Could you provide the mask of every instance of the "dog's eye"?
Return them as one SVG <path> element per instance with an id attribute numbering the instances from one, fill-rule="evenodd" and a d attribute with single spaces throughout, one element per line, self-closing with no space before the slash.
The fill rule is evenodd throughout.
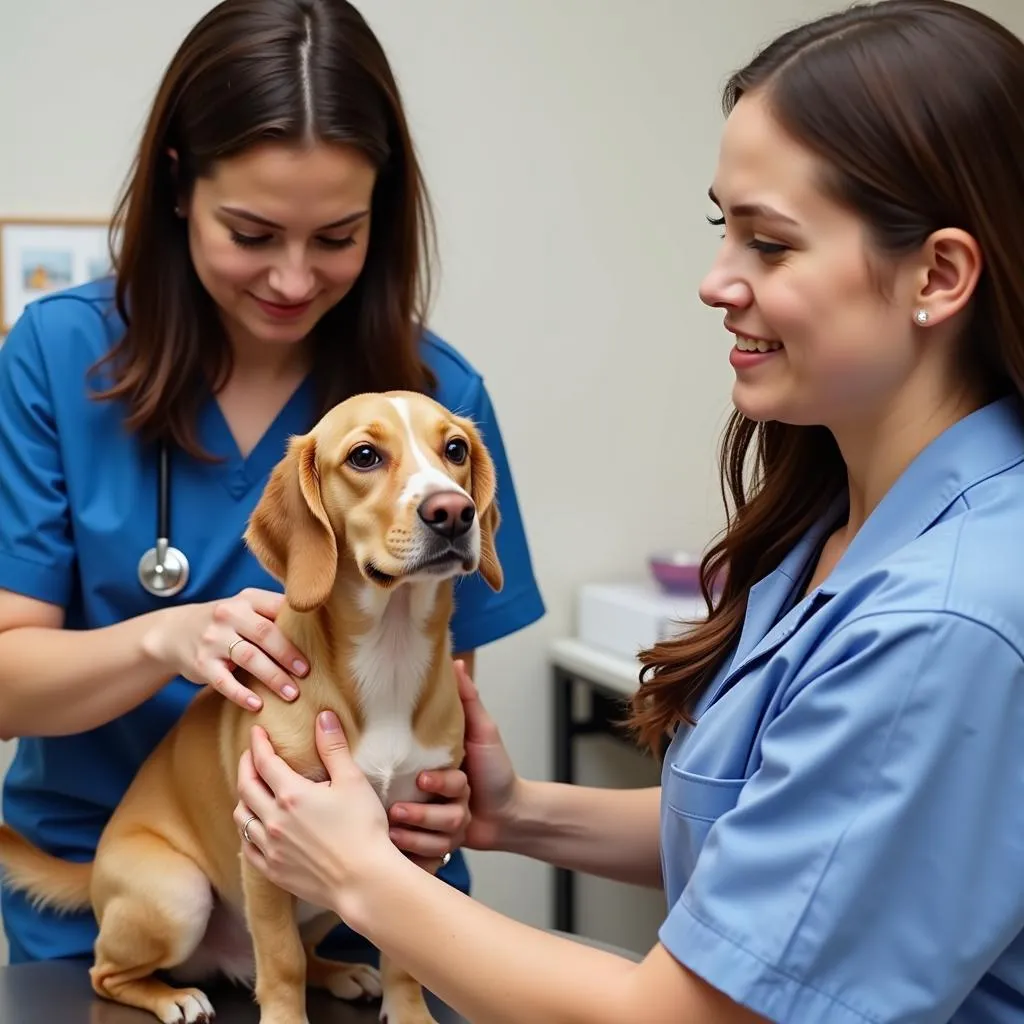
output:
<path id="1" fill-rule="evenodd" d="M 347 463 L 357 470 L 369 470 L 380 464 L 383 460 L 378 451 L 369 444 L 361 444 L 354 448 L 347 457 Z"/>
<path id="2" fill-rule="evenodd" d="M 466 459 L 469 453 L 467 444 L 462 438 L 453 438 L 447 442 L 445 449 L 445 457 L 451 462 L 457 465 L 461 465 Z"/>

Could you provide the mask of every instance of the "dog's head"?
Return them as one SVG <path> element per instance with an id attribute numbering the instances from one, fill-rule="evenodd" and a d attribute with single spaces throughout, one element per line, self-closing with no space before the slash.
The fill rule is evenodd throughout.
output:
<path id="1" fill-rule="evenodd" d="M 499 523 L 494 465 L 474 425 L 425 396 L 409 392 L 359 394 L 332 408 L 308 434 L 291 438 L 286 455 L 275 468 L 246 529 L 245 540 L 267 572 L 284 583 L 287 600 L 296 610 L 307 611 L 322 605 L 329 598 L 341 564 L 348 559 L 366 582 L 385 589 L 416 578 L 446 578 L 478 571 L 492 589 L 501 590 L 504 578 L 493 541 Z"/>

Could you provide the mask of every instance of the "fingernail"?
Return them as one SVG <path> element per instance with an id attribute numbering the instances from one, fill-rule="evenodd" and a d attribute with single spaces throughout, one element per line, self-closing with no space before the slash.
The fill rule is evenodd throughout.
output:
<path id="1" fill-rule="evenodd" d="M 326 732 L 333 732 L 340 731 L 340 722 L 336 714 L 332 711 L 324 711 L 319 716 L 322 729 Z"/>
<path id="2" fill-rule="evenodd" d="M 256 696 L 254 695 L 247 698 L 247 705 L 254 710 L 258 710 L 261 708 L 262 704 L 261 700 Z"/>
<path id="3" fill-rule="evenodd" d="M 295 673 L 300 675 L 305 674 L 307 670 L 307 666 L 304 662 L 300 660 L 293 661 L 293 669 Z"/>
<path id="4" fill-rule="evenodd" d="M 421 776 L 421 785 L 428 788 L 435 786 L 435 777 L 429 773 L 423 773 Z"/>
<path id="5" fill-rule="evenodd" d="M 290 700 L 294 699 L 298 693 L 296 687 L 291 684 L 286 684 L 282 689 L 282 694 L 285 699 Z"/>
<path id="6" fill-rule="evenodd" d="M 408 819 L 408 812 L 404 808 L 398 807 L 392 807 L 392 814 L 393 817 L 403 821 Z"/>

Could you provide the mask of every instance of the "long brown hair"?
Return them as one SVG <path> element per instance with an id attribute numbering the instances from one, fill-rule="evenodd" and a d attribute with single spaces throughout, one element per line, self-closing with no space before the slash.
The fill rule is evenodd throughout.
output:
<path id="1" fill-rule="evenodd" d="M 958 227 L 978 240 L 985 265 L 972 302 L 963 355 L 993 395 L 1024 390 L 1024 92 L 1024 44 L 1006 28 L 974 10 L 948 0 L 887 0 L 853 7 L 786 32 L 728 80 L 722 101 L 726 116 L 745 94 L 759 91 L 783 129 L 823 160 L 826 192 L 865 221 L 873 250 L 882 260 L 915 252 L 939 228 Z M 703 558 L 701 576 L 708 615 L 678 637 L 641 652 L 641 685 L 632 703 L 630 723 L 643 743 L 656 751 L 680 724 L 693 721 L 693 708 L 739 639 L 751 586 L 778 566 L 786 552 L 846 489 L 846 471 L 838 447 L 826 428 L 752 422 L 734 411 L 721 442 L 720 472 L 727 527 Z M 710 582 L 724 570 L 724 587 L 713 595 Z"/>
<path id="2" fill-rule="evenodd" d="M 174 209 L 198 179 L 211 173 L 216 163 L 263 141 L 302 144 L 314 140 L 355 146 L 372 161 L 378 172 L 372 203 L 372 230 L 364 270 L 348 295 L 321 319 L 314 331 L 314 373 L 321 412 L 355 392 L 388 389 L 428 390 L 435 382 L 419 355 L 418 344 L 429 300 L 433 220 L 396 82 L 379 42 L 359 12 L 345 0 L 223 0 L 193 27 L 167 66 L 112 223 L 111 242 L 116 270 L 116 307 L 127 329 L 97 368 L 109 376 L 96 398 L 127 402 L 126 426 L 146 438 L 166 437 L 201 458 L 195 421 L 203 396 L 223 385 L 231 371 L 230 349 L 215 306 L 192 268 L 186 226 Z"/>

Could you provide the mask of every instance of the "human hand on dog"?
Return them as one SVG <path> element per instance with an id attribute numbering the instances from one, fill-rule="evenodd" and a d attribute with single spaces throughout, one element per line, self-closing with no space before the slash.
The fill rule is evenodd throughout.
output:
<path id="1" fill-rule="evenodd" d="M 515 771 L 497 725 L 485 709 L 478 690 L 460 660 L 455 666 L 466 722 L 464 766 L 467 774 L 470 793 L 469 808 L 471 819 L 465 834 L 464 845 L 470 848 L 484 850 L 502 849 L 507 828 L 514 823 L 523 783 Z"/>
<path id="2" fill-rule="evenodd" d="M 174 675 L 180 675 L 197 684 L 210 686 L 241 707 L 255 711 L 262 707 L 262 699 L 233 675 L 234 666 L 242 667 L 284 699 L 293 700 L 298 692 L 294 678 L 307 674 L 308 665 L 303 655 L 274 624 L 284 601 L 283 594 L 248 587 L 230 599 L 175 606 L 162 610 L 146 642 L 147 650 Z"/>
<path id="3" fill-rule="evenodd" d="M 391 838 L 395 845 L 422 867 L 434 862 L 463 845 L 471 819 L 469 808 L 470 790 L 467 775 L 460 769 L 444 769 L 420 773 L 417 779 L 418 788 L 428 795 L 428 802 L 402 802 L 392 805 L 389 812 Z"/>
<path id="4" fill-rule="evenodd" d="M 295 772 L 274 750 L 263 728 L 253 727 L 251 748 L 241 756 L 237 786 L 240 799 L 232 816 L 244 839 L 247 821 L 249 841 L 242 841 L 242 851 L 247 861 L 274 884 L 315 905 L 338 910 L 339 900 L 357 889 L 373 870 L 379 870 L 399 854 L 389 838 L 387 817 L 379 798 L 353 759 L 343 731 L 334 712 L 323 712 L 317 717 L 315 733 L 318 753 L 328 773 L 328 781 L 314 782 Z"/>
<path id="5" fill-rule="evenodd" d="M 392 828 L 376 794 L 352 758 L 342 731 L 325 731 L 321 715 L 316 722 L 316 738 L 319 754 L 331 777 L 328 783 L 313 783 L 296 773 L 275 754 L 264 730 L 254 727 L 252 747 L 241 759 L 238 782 L 239 800 L 233 816 L 240 832 L 254 815 L 247 831 L 253 842 L 242 845 L 246 858 L 278 885 L 312 902 L 322 901 L 359 873 L 345 859 L 358 852 L 369 853 L 366 862 L 373 864 L 379 838 L 388 838 L 416 862 L 432 861 L 463 845 L 478 849 L 499 849 L 505 829 L 513 821 L 522 782 L 514 771 L 497 726 L 486 711 L 461 660 L 454 665 L 466 716 L 465 771 L 453 769 L 420 773 L 418 783 L 421 790 L 445 801 L 437 803 L 396 803 L 391 809 Z"/>

